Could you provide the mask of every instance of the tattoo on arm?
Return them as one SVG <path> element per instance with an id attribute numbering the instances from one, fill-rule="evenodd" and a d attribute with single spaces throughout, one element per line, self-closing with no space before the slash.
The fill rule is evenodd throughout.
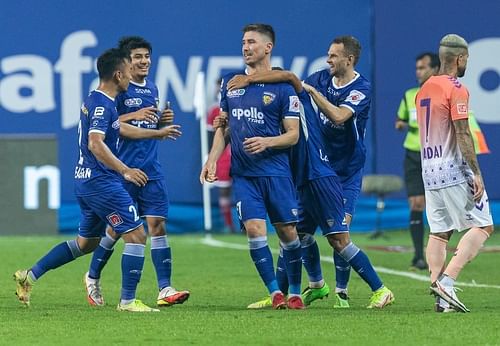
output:
<path id="1" fill-rule="evenodd" d="M 481 175 L 481 173 L 475 152 L 474 143 L 470 131 L 467 118 L 460 120 L 453 121 L 455 129 L 457 138 L 458 145 L 465 160 L 475 175 Z"/>

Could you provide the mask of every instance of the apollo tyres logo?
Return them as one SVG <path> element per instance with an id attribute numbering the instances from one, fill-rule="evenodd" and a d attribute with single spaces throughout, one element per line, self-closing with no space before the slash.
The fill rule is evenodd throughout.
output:
<path id="1" fill-rule="evenodd" d="M 470 109 L 474 111 L 474 115 L 479 122 L 485 123 L 496 124 L 500 123 L 500 115 L 497 113 L 500 108 L 500 58 L 500 37 L 491 37 L 474 41 L 469 44 L 469 54 L 470 58 L 468 59 L 467 68 L 463 81 L 470 93 Z"/>
<path id="2" fill-rule="evenodd" d="M 231 114 L 231 115 L 239 120 L 243 117 L 244 118 L 246 118 L 248 122 L 250 122 L 258 124 L 263 124 L 265 123 L 264 118 L 264 114 L 255 107 L 251 107 L 248 109 L 236 108 L 232 109 Z"/>

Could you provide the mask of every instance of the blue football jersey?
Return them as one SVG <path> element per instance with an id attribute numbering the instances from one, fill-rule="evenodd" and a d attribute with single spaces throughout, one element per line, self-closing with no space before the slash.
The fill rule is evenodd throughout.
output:
<path id="1" fill-rule="evenodd" d="M 326 69 L 315 73 L 308 77 L 305 82 L 316 88 L 321 93 L 335 106 L 348 108 L 353 112 L 353 116 L 342 124 L 333 124 L 319 109 L 318 111 L 321 122 L 321 131 L 325 138 L 327 154 L 334 169 L 339 176 L 349 176 L 364 167 L 366 156 L 366 149 L 364 141 L 371 100 L 371 84 L 363 76 L 356 72 L 355 78 L 349 83 L 343 86 L 337 86 L 334 81 L 329 70 Z"/>
<path id="2" fill-rule="evenodd" d="M 145 172 L 150 180 L 163 179 L 163 175 L 162 168 L 158 156 L 158 149 L 159 141 L 154 139 L 132 140 L 121 138 L 119 143 L 118 152 L 119 157 L 127 166 L 140 169 Z M 119 115 L 130 113 L 146 107 L 158 107 L 159 102 L 158 93 L 158 89 L 154 83 L 146 79 L 143 85 L 138 84 L 131 81 L 127 91 L 119 94 L 116 99 L 117 108 Z M 141 128 L 150 129 L 158 129 L 158 123 L 154 123 L 147 121 L 132 120 L 127 123 Z"/>
<path id="3" fill-rule="evenodd" d="M 105 135 L 104 142 L 115 156 L 117 153 L 117 147 L 119 136 L 120 124 L 117 111 L 115 104 L 115 100 L 99 90 L 93 90 L 85 100 L 81 107 L 79 124 L 78 128 L 79 142 L 79 157 L 75 169 L 75 192 L 77 196 L 82 196 L 96 194 L 104 192 L 113 189 L 116 183 L 121 183 L 119 174 L 106 166 L 98 160 L 88 148 L 88 134 L 93 132 Z"/>
<path id="4" fill-rule="evenodd" d="M 231 144 L 231 175 L 247 177 L 268 176 L 276 176 L 291 177 L 289 158 L 289 149 L 268 149 L 258 154 L 249 154 L 244 150 L 243 143 L 245 139 L 257 136 L 266 137 L 279 136 L 282 132 L 282 120 L 289 117 L 299 119 L 300 102 L 291 85 L 285 83 L 269 84 L 252 84 L 244 88 L 230 91 L 225 90 L 227 83 L 235 74 L 244 74 L 245 70 L 225 75 L 221 87 L 221 110 L 228 113 Z"/>
<path id="5" fill-rule="evenodd" d="M 300 135 L 298 143 L 291 148 L 291 163 L 293 179 L 296 186 L 300 187 L 312 180 L 323 177 L 336 175 L 330 164 L 328 156 L 326 154 L 324 140 L 321 131 L 321 126 L 319 117 L 317 116 L 309 95 L 304 89 L 298 96 L 301 102 L 300 117 Z"/>

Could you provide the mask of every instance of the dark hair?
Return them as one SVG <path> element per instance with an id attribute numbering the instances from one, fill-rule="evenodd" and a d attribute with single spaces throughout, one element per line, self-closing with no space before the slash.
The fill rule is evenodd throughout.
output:
<path id="1" fill-rule="evenodd" d="M 126 60 L 130 60 L 129 55 L 124 50 L 116 48 L 112 48 L 107 50 L 98 57 L 97 62 L 97 67 L 99 78 L 102 80 L 110 80 L 113 76 L 116 71 L 119 70 L 122 65 Z"/>
<path id="2" fill-rule="evenodd" d="M 148 41 L 143 38 L 139 36 L 126 36 L 128 37 L 123 37 L 119 40 L 118 44 L 118 48 L 127 51 L 130 56 L 130 53 L 133 49 L 144 48 L 148 50 L 151 55 L 152 53 L 152 46 Z"/>
<path id="3" fill-rule="evenodd" d="M 361 47 L 360 43 L 355 37 L 351 36 L 338 36 L 340 37 L 336 37 L 333 41 L 332 44 L 343 44 L 346 55 L 353 55 L 354 59 L 354 67 L 358 62 L 360 57 L 361 51 Z"/>
<path id="4" fill-rule="evenodd" d="M 425 57 L 429 57 L 430 61 L 430 64 L 429 64 L 431 68 L 435 68 L 439 69 L 440 67 L 440 62 L 439 57 L 436 53 L 430 52 L 425 52 L 420 54 L 416 57 L 416 61 L 418 61 L 424 59 Z"/>
<path id="5" fill-rule="evenodd" d="M 268 36 L 274 46 L 275 42 L 275 34 L 274 30 L 272 26 L 267 24 L 255 23 L 257 24 L 249 24 L 247 25 L 242 29 L 243 33 L 254 31 L 264 35 Z"/>

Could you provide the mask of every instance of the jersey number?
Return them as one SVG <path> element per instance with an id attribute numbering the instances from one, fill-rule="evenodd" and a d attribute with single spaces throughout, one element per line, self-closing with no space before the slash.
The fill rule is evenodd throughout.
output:
<path id="1" fill-rule="evenodd" d="M 129 208 L 129 212 L 132 212 L 134 216 L 134 221 L 138 221 L 139 219 L 139 217 L 136 209 L 134 205 L 130 205 Z"/>
<path id="2" fill-rule="evenodd" d="M 428 142 L 428 138 L 429 130 L 430 111 L 431 99 L 429 98 L 425 98 L 420 101 L 420 105 L 421 107 L 425 107 L 425 126 L 426 134 L 425 132 L 426 138 L 426 142 Z"/>

